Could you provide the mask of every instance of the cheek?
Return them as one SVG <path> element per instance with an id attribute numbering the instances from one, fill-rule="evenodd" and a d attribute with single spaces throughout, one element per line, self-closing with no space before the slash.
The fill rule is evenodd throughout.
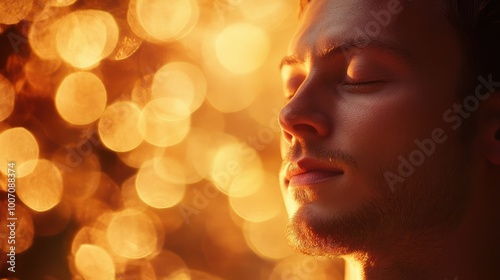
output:
<path id="1" fill-rule="evenodd" d="M 337 135 L 342 138 L 341 143 L 347 144 L 347 149 L 361 165 L 390 164 L 396 161 L 399 155 L 405 156 L 414 149 L 416 140 L 430 137 L 432 132 L 436 128 L 444 126 L 442 115 L 446 108 L 445 103 L 438 102 L 430 104 L 429 99 L 422 94 L 409 91 L 399 91 L 393 94 L 378 94 L 359 96 L 351 99 L 351 103 L 343 107 L 338 114 L 343 115 L 338 124 L 339 128 L 344 132 Z"/>

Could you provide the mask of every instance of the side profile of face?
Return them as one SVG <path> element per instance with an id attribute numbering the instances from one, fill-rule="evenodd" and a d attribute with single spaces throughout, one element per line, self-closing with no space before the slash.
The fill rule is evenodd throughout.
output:
<path id="1" fill-rule="evenodd" d="M 413 237 L 425 235 L 432 239 L 451 231 L 461 220 L 467 206 L 475 173 L 470 164 L 474 159 L 472 144 L 473 118 L 464 119 L 452 104 L 462 104 L 464 55 L 456 32 L 434 0 L 311 0 L 302 14 L 298 29 L 291 42 L 288 55 L 283 59 L 282 68 L 286 102 L 280 114 L 280 121 L 283 131 L 282 151 L 283 161 L 280 177 L 282 191 L 290 218 L 288 238 L 291 245 L 302 252 L 314 255 L 341 256 L 384 246 L 388 248 Z"/>

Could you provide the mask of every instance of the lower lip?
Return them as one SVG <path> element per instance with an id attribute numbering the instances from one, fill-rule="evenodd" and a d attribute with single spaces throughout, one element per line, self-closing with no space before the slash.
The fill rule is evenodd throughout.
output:
<path id="1" fill-rule="evenodd" d="M 313 185 L 338 177 L 344 173 L 339 172 L 323 171 L 311 171 L 313 172 L 308 172 L 296 175 L 291 178 L 288 185 L 289 187 L 300 186 Z"/>

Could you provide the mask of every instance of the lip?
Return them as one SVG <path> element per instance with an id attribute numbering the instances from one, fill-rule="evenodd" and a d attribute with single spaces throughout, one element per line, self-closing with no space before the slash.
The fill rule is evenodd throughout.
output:
<path id="1" fill-rule="evenodd" d="M 320 183 L 334 178 L 343 175 L 344 173 L 340 166 L 334 162 L 326 162 L 310 158 L 305 158 L 294 162 L 290 162 L 286 164 L 285 171 L 285 185 L 290 187 L 299 186 L 308 186 Z"/>

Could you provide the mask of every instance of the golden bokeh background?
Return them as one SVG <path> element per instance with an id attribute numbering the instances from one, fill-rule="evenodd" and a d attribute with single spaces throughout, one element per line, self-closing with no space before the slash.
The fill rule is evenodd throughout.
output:
<path id="1" fill-rule="evenodd" d="M 343 279 L 343 267 L 340 261 L 310 258 L 293 252 L 285 242 L 285 228 L 287 219 L 278 184 L 280 128 L 276 118 L 282 103 L 279 63 L 297 23 L 297 2 L 285 0 L 119 0 L 109 1 L 87 0 L 0 0 L 0 218 L 0 279 L 146 279 L 178 279 L 187 280 L 226 279 L 271 280 Z M 17 187 L 16 273 L 7 271 L 7 172 L 7 162 L 16 161 Z"/>

